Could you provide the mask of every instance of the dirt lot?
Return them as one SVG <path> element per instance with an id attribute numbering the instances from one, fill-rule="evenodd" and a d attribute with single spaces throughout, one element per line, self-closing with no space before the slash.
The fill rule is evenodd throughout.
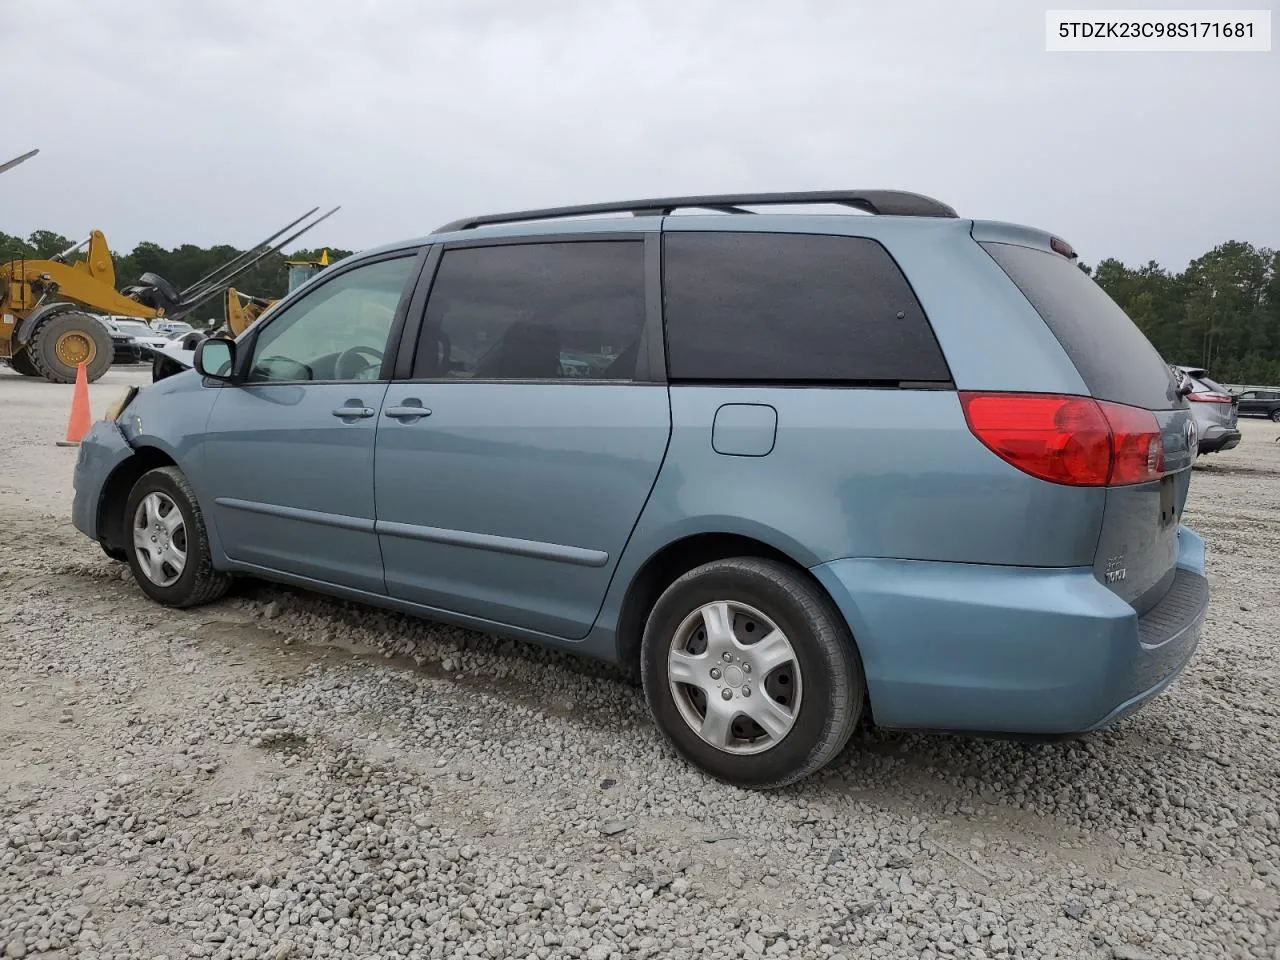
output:
<path id="1" fill-rule="evenodd" d="M 511 643 L 248 582 L 212 607 L 180 614 L 152 604 L 68 522 L 74 449 L 58 448 L 72 390 L 0 372 L 0 908 L 0 955 L 8 957 L 758 957 L 1280 957 L 1280 700 L 1280 588 L 1280 425 L 1245 421 L 1243 445 L 1196 468 L 1187 520 L 1206 535 L 1214 597 L 1205 641 L 1185 676 L 1143 712 L 1102 735 L 1051 746 L 862 732 L 825 775 L 783 793 L 757 795 L 705 780 L 663 749 L 638 693 L 607 670 Z M 142 367 L 117 369 L 91 388 L 95 416 L 124 383 L 150 379 Z"/>

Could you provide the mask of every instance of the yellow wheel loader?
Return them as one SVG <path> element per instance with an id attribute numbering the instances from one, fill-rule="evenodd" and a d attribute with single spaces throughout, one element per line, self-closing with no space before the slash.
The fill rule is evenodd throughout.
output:
<path id="1" fill-rule="evenodd" d="M 114 264 L 103 232 L 95 230 L 85 239 L 50 259 L 18 259 L 0 265 L 0 361 L 6 361 L 18 373 L 61 383 L 74 383 L 78 365 L 84 362 L 89 381 L 98 380 L 111 365 L 113 348 L 106 326 L 85 310 L 108 315 L 133 317 L 148 321 L 159 318 L 180 319 L 230 287 L 234 279 L 335 213 L 336 207 L 312 221 L 282 241 L 276 239 L 315 214 L 318 206 L 180 292 L 155 273 L 144 273 L 136 284 L 117 292 Z M 87 249 L 83 259 L 69 262 L 81 249 Z"/>
<path id="2" fill-rule="evenodd" d="M 229 287 L 225 296 L 224 309 L 226 329 L 231 337 L 238 336 L 278 301 L 273 299 L 249 295 Z M 326 248 L 318 260 L 287 260 L 287 292 L 291 292 L 329 265 L 328 251 Z"/>

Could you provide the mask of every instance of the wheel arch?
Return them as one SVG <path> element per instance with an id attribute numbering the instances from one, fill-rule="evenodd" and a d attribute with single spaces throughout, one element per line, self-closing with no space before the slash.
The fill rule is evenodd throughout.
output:
<path id="1" fill-rule="evenodd" d="M 112 551 L 123 552 L 126 542 L 124 508 L 130 491 L 139 478 L 152 469 L 165 466 L 179 466 L 174 458 L 156 446 L 140 446 L 114 469 L 105 482 L 98 502 L 97 526 L 100 542 L 109 555 L 115 555 Z"/>
<path id="2" fill-rule="evenodd" d="M 638 678 L 642 636 L 648 614 L 659 596 L 669 585 L 685 573 L 703 564 L 732 557 L 754 557 L 773 560 L 785 565 L 811 582 L 830 603 L 833 611 L 839 616 L 839 609 L 826 588 L 793 553 L 758 536 L 718 531 L 706 531 L 686 535 L 668 542 L 650 553 L 630 577 L 620 603 L 614 629 L 616 663 L 630 676 Z"/>

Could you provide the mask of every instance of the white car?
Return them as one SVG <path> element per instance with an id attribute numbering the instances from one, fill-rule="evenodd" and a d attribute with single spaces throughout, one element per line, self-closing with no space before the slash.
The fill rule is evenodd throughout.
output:
<path id="1" fill-rule="evenodd" d="M 144 321 L 135 318 L 116 316 L 108 316 L 101 319 L 110 331 L 127 335 L 132 338 L 134 344 L 144 358 L 168 343 L 167 336 Z"/>

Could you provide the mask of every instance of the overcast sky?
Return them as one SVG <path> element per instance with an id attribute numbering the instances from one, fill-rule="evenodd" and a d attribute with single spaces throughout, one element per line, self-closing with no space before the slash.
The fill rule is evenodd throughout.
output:
<path id="1" fill-rule="evenodd" d="M 0 230 L 21 235 L 46 227 L 76 238 L 100 227 L 117 251 L 139 242 L 249 245 L 313 206 L 343 208 L 302 242 L 356 248 L 421 234 L 456 216 L 550 205 L 702 192 L 894 187 L 922 192 L 950 202 L 962 215 L 1018 221 L 1058 232 L 1091 264 L 1106 256 L 1181 268 L 1191 258 L 1231 238 L 1280 247 L 1280 54 L 1074 54 L 1045 52 L 1045 4 L 1013 0 L 770 2 L 752 0 L 224 0 L 43 0 L 7 3 L 0 33 L 6 107 L 0 161 L 38 146 L 40 155 L 0 178 Z M 1276 0 L 1231 4 L 1204 0 L 1182 6 L 1275 8 Z"/>

